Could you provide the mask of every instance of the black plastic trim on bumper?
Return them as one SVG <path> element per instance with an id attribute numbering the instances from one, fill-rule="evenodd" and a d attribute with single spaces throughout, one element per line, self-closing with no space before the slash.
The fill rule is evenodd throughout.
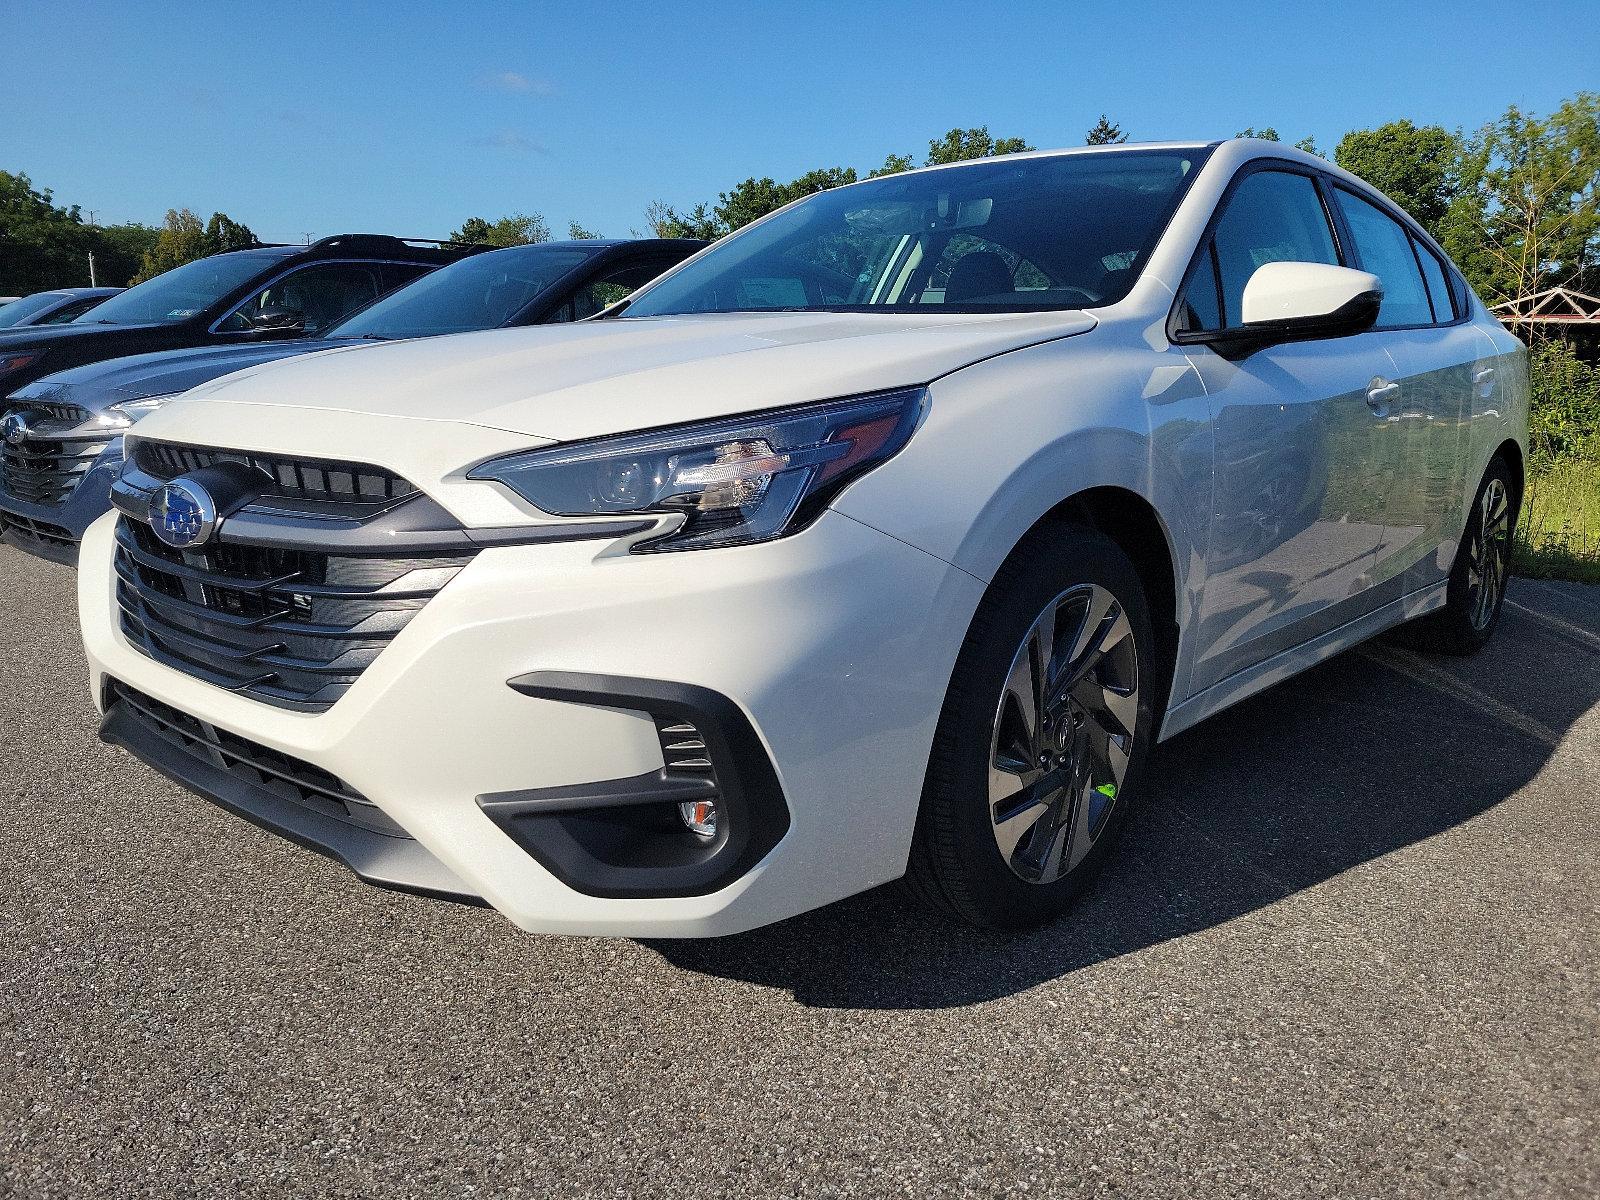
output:
<path id="1" fill-rule="evenodd" d="M 748 872 L 777 845 L 789 828 L 790 814 L 770 758 L 749 719 L 733 700 L 710 689 L 666 681 L 565 672 L 535 672 L 507 680 L 510 687 L 527 696 L 569 703 L 646 712 L 658 721 L 688 722 L 697 728 L 712 768 L 710 779 L 687 777 L 669 767 L 655 773 L 582 785 L 493 793 L 476 797 L 480 807 L 512 840 L 566 885 L 586 895 L 613 898 L 655 898 L 704 895 L 724 888 Z M 714 795 L 718 808 L 718 833 L 711 841 L 700 841 L 677 820 L 676 803 Z"/>
<path id="2" fill-rule="evenodd" d="M 179 742 L 157 731 L 121 703 L 110 704 L 100 726 L 100 739 L 123 748 L 170 779 L 223 808 L 267 830 L 342 863 L 363 880 L 376 886 L 474 905 L 485 904 L 420 843 L 410 838 L 387 836 L 305 808 L 246 781 L 230 771 L 207 762 Z"/>
<path id="3" fill-rule="evenodd" d="M 50 538 L 38 537 L 19 522 L 7 519 L 4 513 L 0 511 L 0 541 L 36 557 L 70 567 L 77 567 L 80 549 L 78 541 L 63 542 Z"/>

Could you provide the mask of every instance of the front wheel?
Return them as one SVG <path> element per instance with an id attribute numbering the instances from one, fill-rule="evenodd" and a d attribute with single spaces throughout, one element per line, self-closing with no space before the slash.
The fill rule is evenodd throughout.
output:
<path id="1" fill-rule="evenodd" d="M 909 871 L 910 885 L 924 900 L 969 923 L 998 927 L 1028 926 L 1058 916 L 1081 892 L 1103 862 L 1136 796 L 1153 726 L 1158 667 L 1149 613 L 1137 571 L 1116 544 L 1092 528 L 1070 527 L 1027 543 L 1004 567 L 981 605 L 958 660 L 935 737 Z"/>

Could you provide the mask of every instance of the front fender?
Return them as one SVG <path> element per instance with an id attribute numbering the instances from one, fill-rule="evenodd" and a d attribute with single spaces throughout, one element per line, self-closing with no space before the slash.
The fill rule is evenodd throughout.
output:
<path id="1" fill-rule="evenodd" d="M 851 486 L 835 507 L 988 582 L 1025 534 L 1062 501 L 1092 488 L 1115 487 L 1134 493 L 1152 505 L 1166 533 L 1183 626 L 1188 596 L 1197 595 L 1203 580 L 1212 496 L 1212 434 L 1206 395 L 1198 375 L 1183 355 L 1163 344 L 1159 350 L 1126 326 L 1106 324 L 1092 333 L 1003 355 L 939 379 L 930 388 L 930 409 L 924 425 L 895 460 Z"/>

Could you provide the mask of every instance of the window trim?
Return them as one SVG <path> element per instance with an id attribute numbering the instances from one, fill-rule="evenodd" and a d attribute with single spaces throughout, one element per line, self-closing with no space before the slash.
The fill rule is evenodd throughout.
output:
<path id="1" fill-rule="evenodd" d="M 342 258 L 313 258 L 293 263 L 265 280 L 253 282 L 241 297 L 206 328 L 207 334 L 224 336 L 249 334 L 250 330 L 224 330 L 219 327 L 243 308 L 254 295 L 271 287 L 288 276 L 300 270 L 329 265 L 351 266 L 392 265 L 421 266 L 413 261 L 383 258 L 346 259 Z M 374 303 L 407 284 L 402 284 L 381 293 L 368 303 Z M 365 308 L 365 304 L 344 315 L 341 320 Z M 420 274 L 425 275 L 438 268 L 427 266 Z"/>
<path id="2" fill-rule="evenodd" d="M 1179 284 L 1165 324 L 1165 331 L 1169 344 L 1180 346 L 1204 344 L 1215 339 L 1219 333 L 1243 329 L 1242 325 L 1225 325 L 1219 330 L 1184 330 L 1180 317 L 1186 283 L 1203 254 L 1211 254 L 1219 314 L 1226 318 L 1226 307 L 1221 289 L 1220 270 L 1214 251 L 1214 231 L 1242 183 L 1253 175 L 1267 170 L 1306 177 L 1311 181 L 1328 223 L 1339 265 L 1348 267 L 1350 255 L 1346 245 L 1347 234 L 1342 223 L 1333 211 L 1324 184 L 1325 174 L 1313 166 L 1287 159 L 1265 157 L 1250 160 L 1240 166 L 1228 183 L 1213 209 L 1194 250 L 1179 277 Z"/>
<path id="3" fill-rule="evenodd" d="M 1430 314 L 1432 311 L 1431 292 L 1418 253 L 1418 243 L 1426 247 L 1430 239 L 1410 217 L 1371 188 L 1358 189 L 1343 180 L 1329 177 L 1330 189 L 1344 191 L 1356 198 L 1365 201 L 1395 222 L 1406 234 L 1426 293 L 1430 298 Z M 1451 295 L 1452 320 L 1444 321 L 1436 319 L 1424 323 L 1390 324 L 1374 324 L 1371 331 L 1380 332 L 1413 331 L 1422 329 L 1447 328 L 1466 323 L 1468 319 L 1467 315 L 1456 314 L 1456 297 Z M 1440 252 L 1438 256 L 1449 286 L 1455 271 L 1447 256 Z M 1359 247 L 1351 231 L 1350 242 L 1356 261 L 1360 262 Z M 1343 222 L 1343 213 L 1339 212 L 1339 219 Z"/>

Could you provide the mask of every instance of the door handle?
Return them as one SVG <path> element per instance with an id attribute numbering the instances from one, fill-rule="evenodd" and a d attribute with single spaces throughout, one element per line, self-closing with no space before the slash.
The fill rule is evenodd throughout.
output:
<path id="1" fill-rule="evenodd" d="M 1474 374 L 1473 379 L 1473 383 L 1481 385 L 1489 383 L 1495 378 L 1495 369 L 1491 367 L 1481 370 Z"/>
<path id="2" fill-rule="evenodd" d="M 1370 382 L 1366 393 L 1367 403 L 1373 410 L 1378 411 L 1384 408 L 1400 394 L 1401 389 L 1400 384 L 1388 381 L 1380 377 L 1376 377 Z"/>

